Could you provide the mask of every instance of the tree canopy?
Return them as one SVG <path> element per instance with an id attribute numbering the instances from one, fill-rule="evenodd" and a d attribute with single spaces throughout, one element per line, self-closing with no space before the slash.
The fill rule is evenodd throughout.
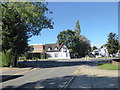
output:
<path id="1" fill-rule="evenodd" d="M 109 33 L 108 37 L 107 46 L 107 47 L 109 54 L 113 54 L 117 53 L 117 52 L 120 47 L 118 39 L 118 35 L 117 37 L 116 33 L 111 33 L 113 32 Z"/>
<path id="2" fill-rule="evenodd" d="M 31 36 L 35 35 L 39 35 L 41 30 L 47 28 L 53 29 L 53 24 L 52 19 L 47 18 L 46 14 L 52 13 L 47 7 L 47 3 L 35 2 L 11 2 L 9 3 L 4 3 L 0 4 L 2 5 L 2 39 L 3 51 L 5 51 L 11 49 L 12 52 L 15 58 L 14 62 L 14 66 L 16 66 L 17 58 L 18 56 L 28 50 L 28 40 Z"/>
<path id="3" fill-rule="evenodd" d="M 86 37 L 81 35 L 80 36 L 76 36 L 74 31 L 68 29 L 68 30 L 60 32 L 57 37 L 58 39 L 58 41 L 57 42 L 61 44 L 61 43 L 65 44 L 68 48 L 72 58 L 73 54 L 74 55 L 77 57 L 81 57 L 85 56 L 88 52 L 88 51 L 90 48 L 90 44 L 87 39 L 88 38 L 84 38 Z"/>
<path id="4" fill-rule="evenodd" d="M 92 50 L 94 50 L 98 49 L 95 45 L 94 47 L 93 45 Z"/>

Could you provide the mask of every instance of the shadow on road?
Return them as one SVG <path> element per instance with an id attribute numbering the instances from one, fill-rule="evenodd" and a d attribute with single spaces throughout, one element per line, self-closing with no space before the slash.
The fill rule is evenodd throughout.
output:
<path id="1" fill-rule="evenodd" d="M 2 75 L 1 77 L 0 75 L 1 80 L 0 78 L 0 82 L 8 81 L 9 80 L 18 78 L 24 76 L 22 75 Z"/>
<path id="2" fill-rule="evenodd" d="M 83 75 L 79 76 L 76 76 L 74 80 L 71 81 L 72 82 L 74 83 L 68 84 L 68 87 L 66 88 L 70 88 L 70 87 L 74 88 L 72 90 L 75 88 L 79 88 L 78 90 L 80 90 L 80 88 L 85 90 L 87 89 L 88 90 L 92 90 L 94 89 L 90 89 L 95 87 L 92 87 L 96 85 L 96 88 L 99 88 L 100 90 L 102 89 L 106 90 L 107 89 L 112 90 L 110 89 L 114 90 L 118 90 L 118 77 L 94 77 L 96 76 L 92 77 L 87 75 Z M 68 81 L 71 76 L 62 76 L 64 77 L 49 78 L 41 80 L 39 80 L 35 82 L 33 82 L 27 83 L 16 88 L 13 88 L 16 86 L 8 86 L 3 89 L 7 90 L 5 89 L 12 90 L 19 90 L 17 89 L 23 90 L 21 89 L 27 90 L 25 89 L 30 90 L 34 90 L 42 88 L 47 88 L 43 90 L 49 89 L 53 89 L 52 90 L 56 88 L 56 89 L 59 88 L 64 87 L 66 81 Z M 94 83 L 92 79 L 94 78 Z M 76 82 L 74 81 L 76 79 L 77 80 Z M 71 86 L 75 86 L 73 87 Z M 84 89 L 85 87 L 86 89 Z"/>
<path id="3" fill-rule="evenodd" d="M 63 60 L 59 61 L 52 61 L 48 60 L 50 61 L 23 61 L 19 62 L 21 61 L 18 62 L 18 66 L 22 68 L 23 67 L 33 67 L 42 68 L 46 68 L 59 67 L 71 66 L 84 65 L 96 66 L 96 63 L 91 61 L 61 61 Z"/>

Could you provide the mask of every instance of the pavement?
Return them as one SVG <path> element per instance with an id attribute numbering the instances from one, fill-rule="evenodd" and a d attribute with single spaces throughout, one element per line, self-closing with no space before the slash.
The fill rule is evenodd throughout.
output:
<path id="1" fill-rule="evenodd" d="M 69 86 L 69 88 L 119 88 L 119 79 L 118 77 L 120 76 L 118 72 L 120 71 L 116 70 L 102 70 L 94 67 L 86 66 L 81 69 L 79 71 L 72 82 Z"/>
<path id="2" fill-rule="evenodd" d="M 78 59 L 77 61 L 69 61 L 47 62 L 45 66 L 40 67 L 36 67 L 16 68 L 0 68 L 2 71 L 2 79 L 0 84 L 2 84 L 2 88 L 23 88 L 60 88 L 97 88 L 119 88 L 118 82 L 119 72 L 118 70 L 102 70 L 95 67 L 97 66 L 91 65 L 87 60 L 86 64 L 85 62 L 79 62 L 77 63 Z M 48 63 L 53 64 L 47 66 Z M 39 63 L 37 62 L 37 64 L 41 64 Z M 42 62 L 41 66 L 43 64 Z"/>

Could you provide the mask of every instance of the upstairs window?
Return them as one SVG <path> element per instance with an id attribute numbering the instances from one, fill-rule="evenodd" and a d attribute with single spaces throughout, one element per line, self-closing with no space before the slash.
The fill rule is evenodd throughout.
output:
<path id="1" fill-rule="evenodd" d="M 50 51 L 53 49 L 50 47 L 49 46 L 47 50 Z"/>
<path id="2" fill-rule="evenodd" d="M 58 49 L 57 45 L 55 48 L 55 51 L 59 50 Z"/>
<path id="3" fill-rule="evenodd" d="M 67 52 L 67 48 L 63 48 L 63 52 Z"/>

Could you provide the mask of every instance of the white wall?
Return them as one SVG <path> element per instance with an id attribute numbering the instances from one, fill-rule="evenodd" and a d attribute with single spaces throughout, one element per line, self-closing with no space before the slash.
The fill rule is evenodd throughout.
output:
<path id="1" fill-rule="evenodd" d="M 48 57 L 48 59 L 70 59 L 70 54 L 69 51 L 66 46 L 63 45 L 63 46 L 59 52 L 47 52 L 48 55 L 50 55 L 51 57 Z M 66 47 L 66 50 L 65 50 Z M 58 56 L 57 55 L 58 55 Z M 57 56 L 57 57 L 56 56 Z"/>
<path id="2" fill-rule="evenodd" d="M 106 47 L 104 47 L 100 49 L 100 54 L 103 56 L 109 56 L 109 55 L 108 51 Z"/>

